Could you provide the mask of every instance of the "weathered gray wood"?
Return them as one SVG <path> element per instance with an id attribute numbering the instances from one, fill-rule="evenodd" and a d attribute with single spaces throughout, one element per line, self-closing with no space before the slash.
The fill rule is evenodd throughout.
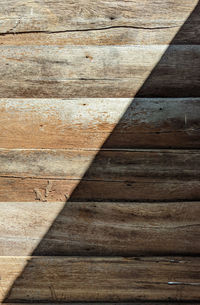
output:
<path id="1" fill-rule="evenodd" d="M 142 28 L 148 28 L 177 27 L 182 25 L 195 8 L 199 1 L 178 0 L 174 1 L 168 0 L 164 2 L 161 0 L 157 1 L 153 0 L 142 2 L 138 0 L 108 2 L 104 0 L 86 1 L 82 1 L 78 4 L 75 0 L 68 2 L 61 0 L 48 2 L 43 0 L 39 2 L 33 1 L 32 2 L 23 0 L 17 2 L 13 0 L 6 1 L 2 0 L 0 10 L 1 24 L 1 33 L 10 33 L 36 31 L 54 31 L 77 30 L 83 30 L 110 27 L 119 26 L 124 26 Z M 196 20 L 198 16 L 194 20 L 194 26 Z"/>
<path id="2" fill-rule="evenodd" d="M 8 203 L 0 202 L 0 255 L 19 255 L 23 256 L 32 254 L 37 255 L 94 255 L 98 256 L 103 255 L 121 255 L 125 256 L 144 255 L 196 255 L 200 253 L 200 244 L 198 241 L 200 238 L 200 202 L 172 203 L 113 203 L 109 202 L 101 203 L 79 203 L 75 202 L 71 203 L 51 202 L 46 203 L 38 202 L 12 202 Z"/>
<path id="3" fill-rule="evenodd" d="M 137 94 L 141 97 L 177 97 L 200 96 L 200 72 L 199 68 L 200 62 L 200 46 L 196 45 L 173 45 L 168 48 L 168 45 L 140 46 L 63 46 L 62 48 L 58 46 L 28 46 L 24 47 L 8 46 L 0 46 L 1 55 L 0 62 L 1 67 L 0 94 L 2 98 L 18 98 L 27 97 L 49 98 L 95 97 L 133 97 Z"/>
<path id="4" fill-rule="evenodd" d="M 155 299 L 165 301 L 169 300 L 180 301 L 199 300 L 199 290 L 200 280 L 199 267 L 200 259 L 188 257 L 171 257 L 161 258 L 157 257 L 135 258 L 115 258 L 53 257 L 0 257 L 0 264 L 1 288 L 0 295 L 3 300 L 10 284 L 14 283 L 8 294 L 6 302 L 21 301 L 43 301 L 48 302 L 65 301 L 117 301 L 150 300 L 154 301 Z M 24 271 L 20 274 L 24 267 Z"/>
<path id="5" fill-rule="evenodd" d="M 60 99 L 0 99 L 0 147 L 9 148 L 68 148 L 72 149 L 77 148 L 130 148 L 138 147 L 149 148 L 155 147 L 196 148 L 200 148 L 200 98 L 172 99 L 137 99 L 76 99 L 72 100 Z"/>

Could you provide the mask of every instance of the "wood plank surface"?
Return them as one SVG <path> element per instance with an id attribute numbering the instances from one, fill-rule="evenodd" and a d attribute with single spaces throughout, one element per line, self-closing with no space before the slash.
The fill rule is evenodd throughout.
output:
<path id="1" fill-rule="evenodd" d="M 200 183 L 199 179 L 191 180 L 182 178 L 178 179 L 174 178 L 165 179 L 147 178 L 137 178 L 133 181 L 102 181 L 70 180 L 52 180 L 46 179 L 20 178 L 0 177 L 0 201 L 10 202 L 21 201 L 41 201 L 45 202 L 50 201 L 59 201 L 63 202 L 70 201 L 139 201 L 191 201 L 200 201 Z"/>
<path id="2" fill-rule="evenodd" d="M 28 255 L 75 255 L 116 256 L 120 255 L 124 256 L 145 255 L 198 255 L 200 252 L 200 243 L 196 241 L 200 239 L 200 202 L 172 203 L 114 203 L 110 202 L 100 203 L 69 202 L 65 204 L 60 202 L 45 203 L 41 202 L 0 202 L 0 255 L 19 255 L 23 256 Z"/>
<path id="3" fill-rule="evenodd" d="M 195 200 L 200 200 L 200 183 L 199 178 L 200 174 L 199 169 L 200 155 L 198 150 L 104 150 L 100 151 L 90 150 L 23 150 L 19 149 L 15 150 L 8 150 L 2 149 L 0 152 L 0 176 L 1 174 L 0 201 L 33 201 L 35 200 L 46 201 L 87 200 L 123 200 L 138 201 L 145 200 L 149 201 L 156 200 L 158 201 Z"/>
<path id="4" fill-rule="evenodd" d="M 165 98 L 155 99 L 145 98 L 147 99 L 135 98 L 134 100 L 130 99 L 75 99 L 71 100 L 63 99 L 0 99 L 0 147 L 9 148 L 68 148 L 72 149 L 79 148 L 93 148 L 97 149 L 102 148 L 150 148 L 155 147 L 166 148 L 170 147 L 179 148 L 200 148 L 200 98 L 179 98 L 169 99 Z"/>
<path id="5" fill-rule="evenodd" d="M 1 57 L 0 60 L 1 69 L 0 94 L 1 98 L 65 98 L 91 97 L 115 98 L 117 97 L 128 98 L 136 96 L 143 97 L 200 97 L 200 72 L 199 68 L 200 60 L 200 45 L 150 45 L 142 46 L 130 45 L 128 46 L 50 46 L 28 46 L 24 47 L 20 46 L 0 46 Z"/>
<path id="6" fill-rule="evenodd" d="M 53 33 L 35 32 L 19 33 L 11 35 L 0 35 L 0 45 L 19 46 L 23 46 L 32 45 L 39 46 L 43 45 L 50 46 L 79 45 L 146 45 L 177 44 L 200 44 L 200 31 L 198 23 L 196 25 L 194 29 L 189 22 L 186 28 L 184 25 L 184 28 L 177 26 L 169 28 L 158 28 L 152 29 L 124 27 L 114 27 L 98 30 L 92 29 L 88 31 L 73 31 Z"/>
<path id="7" fill-rule="evenodd" d="M 141 28 L 149 28 L 176 27 L 182 25 L 198 4 L 197 0 L 192 1 L 184 0 L 175 0 L 160 1 L 153 0 L 142 2 L 138 0 L 124 1 L 118 1 L 112 2 L 104 0 L 82 1 L 78 4 L 75 0 L 68 2 L 63 0 L 53 1 L 18 1 L 10 0 L 8 1 L 2 0 L 0 10 L 1 24 L 1 33 L 29 32 L 30 31 L 55 31 L 78 30 L 83 30 L 119 26 L 123 26 Z M 198 14 L 196 14 L 192 26 L 198 21 Z"/>
<path id="8" fill-rule="evenodd" d="M 200 154 L 199 150 L 144 150 L 140 149 L 136 150 L 103 150 L 99 151 L 93 150 L 46 150 L 0 149 L 0 175 L 6 177 L 34 178 L 57 179 L 75 179 L 107 181 L 133 181 L 137 178 L 168 179 L 193 180 L 200 177 Z"/>
<path id="9" fill-rule="evenodd" d="M 9 285 L 14 281 L 14 283 L 7 295 L 6 301 L 11 302 L 15 301 L 19 302 L 38 301 L 49 302 L 61 301 L 65 302 L 80 301 L 116 301 L 163 300 L 186 301 L 199 300 L 199 292 L 200 278 L 199 269 L 200 259 L 196 257 L 170 257 L 162 258 L 156 257 L 134 258 L 114 258 L 105 258 L 54 257 L 1 257 L 0 260 L 1 292 L 0 290 L 1 299 L 5 298 L 6 292 L 10 289 Z M 25 269 L 20 275 L 19 271 Z"/>

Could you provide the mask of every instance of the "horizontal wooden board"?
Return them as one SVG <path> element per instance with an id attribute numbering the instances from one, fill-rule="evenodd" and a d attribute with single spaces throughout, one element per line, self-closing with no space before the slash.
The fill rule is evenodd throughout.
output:
<path id="1" fill-rule="evenodd" d="M 200 183 L 199 179 L 194 180 L 188 179 L 172 179 L 140 178 L 136 177 L 134 181 L 102 181 L 70 180 L 50 180 L 46 179 L 20 178 L 0 177 L 0 201 L 12 202 L 19 201 L 56 201 L 60 201 L 65 202 L 70 200 L 73 201 L 104 201 L 108 200 L 113 201 L 174 201 L 178 200 L 185 201 L 200 201 Z"/>
<path id="2" fill-rule="evenodd" d="M 200 45 L 153 45 L 140 46 L 131 45 L 127 46 L 50 46 L 28 46 L 24 47 L 20 46 L 0 46 L 1 55 L 0 62 L 1 67 L 0 96 L 3 98 L 56 98 L 91 97 L 114 98 L 118 97 L 129 98 L 136 96 L 141 97 L 196 97 L 200 96 L 200 72 L 199 68 L 200 60 Z"/>
<path id="3" fill-rule="evenodd" d="M 113 2 L 99 1 L 87 2 L 87 9 L 82 2 L 77 9 L 77 3 L 70 2 L 66 4 L 63 0 L 56 3 L 52 2 L 38 3 L 28 3 L 24 1 L 16 4 L 13 0 L 5 3 L 1 3 L 0 14 L 4 16 L 0 21 L 0 45 L 96 45 L 153 44 L 200 44 L 199 13 L 199 6 L 197 0 L 189 2 L 185 0 L 183 1 L 158 1 L 152 0 L 147 2 L 135 1 L 119 1 Z M 98 12 L 101 11 L 101 16 Z"/>
<path id="4" fill-rule="evenodd" d="M 181 200 L 200 200 L 200 195 L 199 168 L 200 156 L 199 151 L 195 150 L 103 150 L 99 151 L 91 150 L 23 150 L 19 149 L 15 150 L 8 150 L 2 149 L 0 152 L 0 181 L 0 201 L 31 201 L 35 200 L 46 201 L 65 201 L 70 198 L 70 200 L 128 200 L 132 201 L 151 200 L 168 200 L 172 201 Z"/>
<path id="5" fill-rule="evenodd" d="M 61 99 L 0 99 L 0 147 L 9 148 L 68 148 L 72 149 L 77 148 L 92 148 L 96 149 L 103 148 L 135 148 L 139 147 L 147 148 L 158 147 L 162 148 L 166 147 L 183 148 L 200 148 L 200 98 L 171 99 L 163 98 L 158 99 L 140 98 L 133 99 L 75 99 L 71 100 Z"/>
<path id="6" fill-rule="evenodd" d="M 1 23 L 1 33 L 29 32 L 30 31 L 55 31 L 78 30 L 84 30 L 117 26 L 123 26 L 143 28 L 145 27 L 150 29 L 166 27 L 181 26 L 193 11 L 198 3 L 198 1 L 178 0 L 174 1 L 168 0 L 164 2 L 161 0 L 151 0 L 147 2 L 142 2 L 138 0 L 109 2 L 105 0 L 98 0 L 78 3 L 74 1 L 67 2 L 63 0 L 53 1 L 28 2 L 24 0 L 17 3 L 13 0 L 3 1 L 0 9 Z M 195 24 L 198 20 L 198 16 L 196 12 L 193 22 Z"/>
<path id="7" fill-rule="evenodd" d="M 12 202 L 8 203 L 0 202 L 0 255 L 37 255 L 84 255 L 107 256 L 120 255 L 124 256 L 145 255 L 195 255 L 200 254 L 200 244 L 198 241 L 200 238 L 200 202 L 172 203 L 113 203 L 109 202 L 103 203 L 89 203 L 79 202 L 68 203 L 54 202 L 50 203 L 36 202 Z"/>
<path id="8" fill-rule="evenodd" d="M 80 179 L 87 180 L 112 181 L 130 181 L 134 182 L 136 178 L 169 179 L 192 180 L 197 179 L 200 175 L 199 167 L 200 165 L 200 150 L 138 150 L 102 150 L 98 151 L 94 150 L 46 150 L 0 149 L 0 175 L 6 177 L 36 178 L 57 179 L 72 179 L 76 180 Z"/>
<path id="9" fill-rule="evenodd" d="M 9 150 L 1 149 L 0 154 L 1 184 L 0 197 L 1 201 L 31 201 L 35 200 L 48 201 L 65 201 L 66 199 L 77 200 L 129 200 L 133 201 L 140 200 L 199 200 L 200 196 L 199 168 L 200 156 L 199 151 L 195 150 L 144 150 L 104 150 L 100 151 L 62 150 Z"/>
<path id="10" fill-rule="evenodd" d="M 11 35 L 0 35 L 0 45 L 20 46 L 35 45 L 41 46 L 42 45 L 54 46 L 75 45 L 119 45 L 134 45 L 177 44 L 200 44 L 200 39 L 199 37 L 200 33 L 199 24 L 197 23 L 195 27 L 189 23 L 186 28 L 177 26 L 169 28 L 158 28 L 152 29 L 124 27 L 114 27 L 98 30 L 92 29 L 88 31 L 75 31 L 52 33 L 44 33 L 40 32 L 15 34 Z"/>
<path id="11" fill-rule="evenodd" d="M 104 301 L 163 300 L 186 301 L 199 300 L 199 292 L 200 278 L 199 269 L 200 259 L 188 257 L 171 257 L 161 258 L 157 257 L 135 258 L 107 258 L 59 257 L 0 257 L 0 263 L 1 289 L 0 293 L 1 299 L 5 298 L 6 293 L 11 285 L 12 287 L 7 295 L 6 302 L 19 301 L 41 301 L 45 302 L 66 301 Z M 21 274 L 19 270 L 23 270 Z"/>

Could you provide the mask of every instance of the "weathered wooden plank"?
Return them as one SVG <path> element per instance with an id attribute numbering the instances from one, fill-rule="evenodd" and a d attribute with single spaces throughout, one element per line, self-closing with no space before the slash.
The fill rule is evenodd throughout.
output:
<path id="1" fill-rule="evenodd" d="M 90 148 L 135 148 L 139 147 L 148 148 L 156 147 L 193 148 L 200 148 L 200 98 L 172 99 L 145 99 L 138 98 L 134 99 L 76 99 L 72 100 L 60 99 L 46 99 L 42 100 L 38 99 L 0 99 L 0 147 L 9 148 Z"/>
<path id="2" fill-rule="evenodd" d="M 200 44 L 200 33 L 199 22 L 197 22 L 195 26 L 192 22 L 188 22 L 188 24 L 182 27 L 160 28 L 151 29 L 151 30 L 143 28 L 117 27 L 98 30 L 66 32 L 50 33 L 34 32 L 36 33 L 21 33 L 10 35 L 0 35 L 0 45 L 13 45 L 17 46 L 38 45 L 58 46 L 71 45 L 135 45 L 146 45 L 175 44 Z"/>
<path id="3" fill-rule="evenodd" d="M 0 201 L 31 201 L 35 200 L 48 201 L 66 201 L 66 199 L 77 200 L 128 200 L 132 201 L 151 200 L 168 200 L 172 201 L 181 200 L 200 200 L 199 164 L 200 160 L 199 151 L 193 150 L 145 150 L 105 150 L 101 151 L 61 150 L 8 150 L 2 149 L 0 152 L 0 166 L 1 178 Z"/>
<path id="4" fill-rule="evenodd" d="M 173 45 L 135 46 L 130 46 L 50 46 L 28 46 L 24 47 L 8 46 L 0 46 L 1 57 L 0 60 L 1 69 L 0 94 L 2 98 L 20 98 L 24 97 L 39 98 L 65 98 L 92 97 L 96 98 L 101 97 L 105 98 L 112 97 L 133 97 L 137 94 L 140 97 L 177 97 L 200 96 L 200 72 L 199 68 L 200 62 L 200 45 Z M 156 69 L 153 68 L 157 65 Z"/>
<path id="5" fill-rule="evenodd" d="M 51 202 L 53 203 L 31 202 L 12 202 L 8 203 L 0 202 L 0 255 L 33 255 L 75 255 L 90 255 L 101 256 L 120 255 L 124 256 L 145 255 L 196 255 L 200 253 L 200 244 L 198 241 L 200 238 L 200 206 L 199 202 L 173 203 L 115 203 L 108 202 L 104 203 L 79 203 L 75 202 L 71 203 Z"/>
<path id="6" fill-rule="evenodd" d="M 108 200 L 113 201 L 171 201 L 182 200 L 180 201 L 200 200 L 200 184 L 199 179 L 194 180 L 186 179 L 172 179 L 140 178 L 136 177 L 134 181 L 102 181 L 70 180 L 55 180 L 24 178 L 14 178 L 0 177 L 0 201 L 10 202 L 21 201 L 57 201 L 66 202 L 67 200 L 76 201 L 104 201 Z"/>
<path id="7" fill-rule="evenodd" d="M 66 3 L 62 0 L 57 3 L 57 5 L 53 2 L 37 3 L 28 3 L 23 1 L 17 4 L 13 1 L 1 3 L 0 14 L 4 15 L 0 20 L 0 44 L 9 45 L 104 45 L 139 44 L 200 44 L 199 38 L 200 34 L 199 25 L 199 8 L 198 1 L 168 1 L 164 3 L 161 1 L 148 1 L 148 3 L 136 1 L 123 2 L 119 1 L 113 2 L 99 1 L 87 2 L 87 8 L 85 12 L 84 2 L 77 8 L 77 3 Z M 101 17 L 99 14 L 99 8 L 101 12 Z M 12 33 L 18 35 L 9 35 Z M 66 12 L 71 14 L 68 16 Z M 56 22 L 54 20 L 55 16 Z"/>
<path id="8" fill-rule="evenodd" d="M 173 27 L 181 26 L 186 20 L 195 8 L 199 1 L 178 0 L 174 1 L 168 0 L 164 2 L 160 0 L 158 1 L 153 0 L 146 2 L 142 2 L 138 0 L 109 2 L 104 0 L 98 0 L 78 3 L 74 1 L 67 2 L 63 0 L 53 1 L 28 2 L 24 0 L 17 3 L 13 0 L 1 1 L 0 16 L 1 33 L 10 33 L 36 31 L 55 31 L 78 30 L 85 30 L 108 27 L 121 26 L 153 29 L 151 28 Z M 194 24 L 199 21 L 197 12 L 194 17 Z"/>
<path id="9" fill-rule="evenodd" d="M 109 181 L 133 181 L 137 178 L 143 178 L 148 177 L 154 179 L 191 179 L 197 179 L 200 175 L 199 167 L 200 165 L 200 154 L 199 150 L 138 150 L 103 150 L 99 151 L 93 150 L 34 150 L 12 149 L 10 150 L 0 149 L 0 170 L 1 176 L 8 177 L 59 179 L 75 179 Z"/>
<path id="10" fill-rule="evenodd" d="M 171 257 L 161 258 L 157 257 L 135 258 L 108 258 L 62 257 L 0 257 L 0 263 L 1 289 L 0 293 L 1 299 L 5 298 L 6 293 L 9 289 L 12 283 L 14 283 L 8 294 L 6 302 L 21 301 L 27 302 L 30 301 L 64 301 L 108 301 L 159 300 L 175 300 L 173 301 L 199 300 L 199 292 L 200 278 L 199 269 L 200 259 L 188 257 Z M 23 270 L 21 274 L 19 270 Z"/>

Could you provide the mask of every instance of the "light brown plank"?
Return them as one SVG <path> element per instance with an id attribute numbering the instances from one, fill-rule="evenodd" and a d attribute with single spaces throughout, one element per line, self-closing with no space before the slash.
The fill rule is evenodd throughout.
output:
<path id="1" fill-rule="evenodd" d="M 7 302 L 19 301 L 50 301 L 70 301 L 106 301 L 161 300 L 165 301 L 170 299 L 175 301 L 186 300 L 199 300 L 199 292 L 200 278 L 199 269 L 200 259 L 188 257 L 171 257 L 161 258 L 157 257 L 135 258 L 103 258 L 63 257 L 0 257 L 1 293 L 0 291 L 1 299 L 5 297 L 6 291 L 15 278 L 18 276 L 8 294 Z M 21 275 L 20 272 L 26 266 Z"/>
<path id="2" fill-rule="evenodd" d="M 67 98 L 90 97 L 97 98 L 101 97 L 106 98 L 110 97 L 133 98 L 136 94 L 140 97 L 186 97 L 191 96 L 196 97 L 200 96 L 200 73 L 199 69 L 200 59 L 200 46 L 196 45 L 173 45 L 168 48 L 168 45 L 140 46 L 128 45 L 130 46 L 63 46 L 62 48 L 58 46 L 28 46 L 24 47 L 8 46 L 0 46 L 1 55 L 0 62 L 1 67 L 0 96 L 3 98 L 24 98 Z"/>
<path id="3" fill-rule="evenodd" d="M 193 148 L 200 148 L 200 98 L 172 99 L 145 99 L 137 98 L 133 99 L 76 99 L 72 100 L 60 99 L 0 99 L 0 147 L 9 148 L 68 148 L 72 149 L 77 148 L 135 148 L 139 147 L 148 148 L 156 147 Z"/>
<path id="4" fill-rule="evenodd" d="M 182 25 L 198 4 L 197 0 L 192 1 L 180 0 L 172 1 L 168 0 L 164 2 L 161 0 L 157 1 L 153 0 L 142 2 L 138 0 L 108 2 L 104 0 L 98 0 L 78 3 L 74 1 L 67 2 L 63 0 L 53 1 L 28 2 L 24 0 L 19 2 L 12 0 L 10 1 L 2 1 L 0 10 L 1 22 L 1 33 L 29 32 L 30 31 L 55 31 L 78 30 L 83 30 L 119 26 L 124 26 L 142 28 L 154 28 L 178 26 Z M 198 18 L 198 14 L 194 20 L 194 25 Z"/>
<path id="5" fill-rule="evenodd" d="M 124 256 L 145 255 L 196 255 L 200 253 L 200 244 L 198 241 L 200 238 L 200 202 L 172 203 L 113 203 L 109 202 L 103 203 L 86 203 L 82 202 L 64 203 L 54 202 L 50 203 L 34 202 L 14 202 L 6 203 L 0 202 L 0 255 L 33 255 L 75 255 L 86 255 L 107 256 L 120 255 Z"/>

